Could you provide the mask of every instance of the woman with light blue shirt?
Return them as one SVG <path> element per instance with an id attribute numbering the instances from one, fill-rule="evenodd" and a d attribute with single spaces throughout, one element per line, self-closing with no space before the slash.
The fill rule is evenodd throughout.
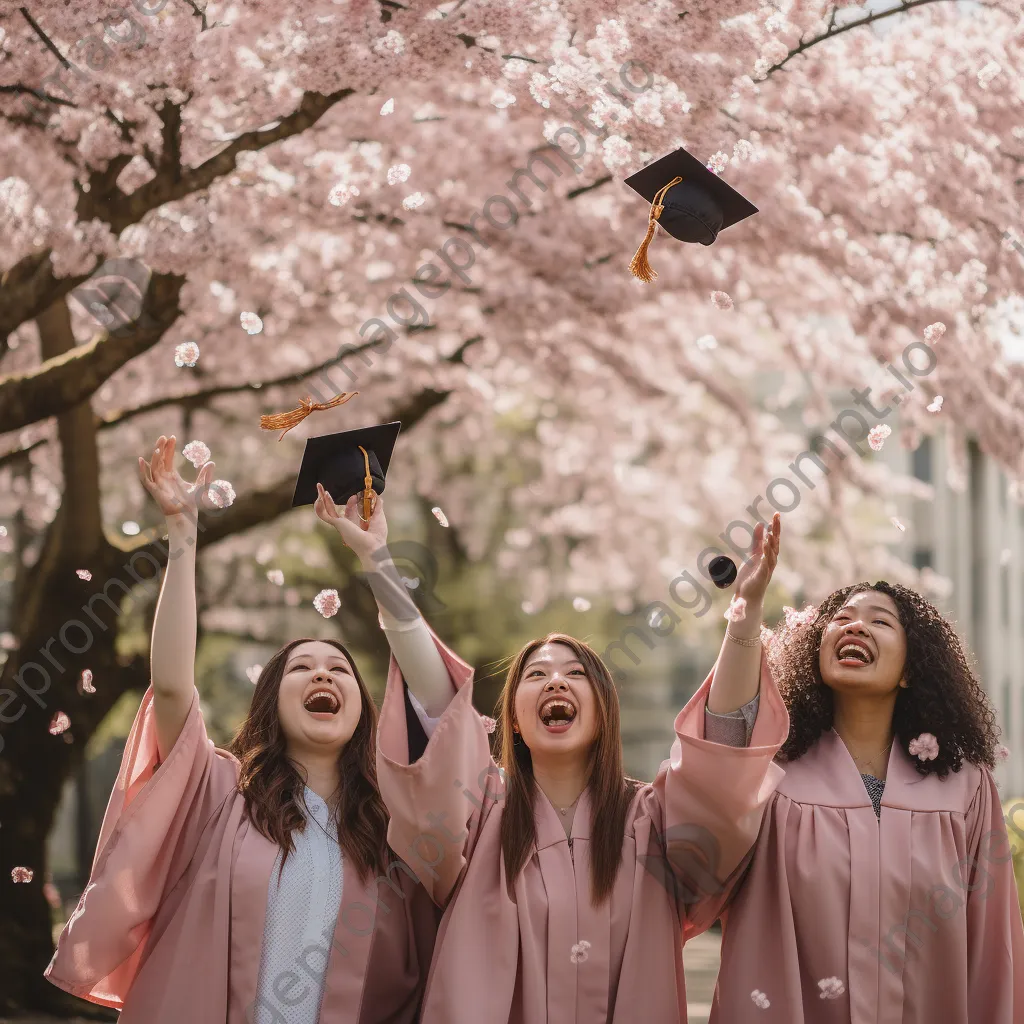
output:
<path id="1" fill-rule="evenodd" d="M 207 736 L 194 679 L 197 626 L 195 563 L 198 508 L 213 476 L 213 463 L 205 464 L 190 487 L 174 469 L 175 437 L 160 437 L 150 461 L 139 459 L 141 481 L 166 515 L 169 558 L 155 617 L 151 651 L 152 680 L 131 730 L 100 834 L 90 881 L 63 933 L 45 976 L 73 995 L 119 1010 L 124 1024 L 414 1024 L 439 920 L 434 906 L 409 867 L 387 850 L 388 816 L 377 788 L 375 763 L 376 709 L 350 653 L 335 640 L 297 639 L 284 646 L 261 671 L 248 713 L 228 751 L 216 748 Z M 415 638 L 424 627 L 417 613 L 400 621 L 384 603 L 380 616 L 389 640 L 406 664 L 415 663 Z M 434 724 L 420 711 L 423 729 L 429 734 Z"/>

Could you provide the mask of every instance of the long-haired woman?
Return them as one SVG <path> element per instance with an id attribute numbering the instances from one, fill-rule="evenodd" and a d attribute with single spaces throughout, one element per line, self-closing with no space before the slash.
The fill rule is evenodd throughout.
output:
<path id="1" fill-rule="evenodd" d="M 792 730 L 778 757 L 786 773 L 774 794 L 747 873 L 723 919 L 722 962 L 711 1020 L 720 1024 L 757 1020 L 804 1024 L 1008 1024 L 1024 1019 L 1024 938 L 1007 833 L 992 772 L 998 744 L 993 711 L 952 625 L 926 599 L 901 585 L 881 582 L 844 587 L 779 631 L 771 644 L 771 664 L 789 711 Z"/>
<path id="2" fill-rule="evenodd" d="M 46 976 L 56 985 L 87 1000 L 121 1010 L 121 1024 L 385 1024 L 414 1022 L 436 930 L 436 911 L 408 869 L 387 854 L 387 813 L 377 788 L 375 762 L 376 709 L 350 653 L 337 640 L 295 639 L 273 655 L 257 680 L 249 712 L 228 750 L 216 749 L 207 736 L 194 679 L 197 620 L 195 577 L 197 511 L 212 477 L 213 463 L 207 463 L 189 487 L 174 468 L 175 439 L 160 437 L 150 462 L 139 459 L 141 479 L 166 516 L 169 558 L 154 622 L 151 652 L 152 679 L 127 741 L 120 770 L 103 823 L 89 883 L 62 935 Z"/>
<path id="3" fill-rule="evenodd" d="M 771 763 L 788 732 L 788 717 L 759 649 L 761 602 L 777 558 L 780 528 L 778 517 L 767 534 L 759 527 L 755 551 L 740 573 L 736 590 L 746 604 L 746 618 L 732 621 L 715 668 L 695 700 L 675 719 L 676 742 L 653 784 L 636 783 L 624 774 L 618 699 L 609 671 L 590 646 L 562 633 L 530 642 L 513 660 L 501 698 L 497 760 L 492 759 L 485 723 L 472 706 L 472 671 L 421 624 L 415 658 L 395 648 L 378 735 L 378 779 L 391 819 L 388 838 L 444 911 L 423 1005 L 422 1024 L 492 1024 L 686 1022 L 686 1005 L 681 952 L 684 936 L 711 924 L 700 909 L 720 896 L 755 840 L 763 810 L 781 771 Z M 403 680 L 428 717 L 439 722 L 419 760 L 410 765 Z M 352 544 L 361 540 L 353 524 L 328 507 L 325 515 Z M 429 687 L 422 667 L 433 659 L 435 669 Z M 710 703 L 706 737 L 704 696 Z"/>

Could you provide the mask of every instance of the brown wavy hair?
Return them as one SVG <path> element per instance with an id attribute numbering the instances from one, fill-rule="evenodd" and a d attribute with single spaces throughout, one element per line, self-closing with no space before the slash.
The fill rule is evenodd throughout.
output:
<path id="1" fill-rule="evenodd" d="M 286 754 L 286 742 L 277 711 L 279 688 L 289 654 L 297 645 L 314 641 L 304 638 L 292 641 L 273 655 L 259 676 L 248 713 L 228 749 L 240 761 L 239 788 L 244 797 L 247 814 L 258 832 L 285 850 L 280 868 L 294 849 L 291 833 L 307 826 L 302 797 L 305 780 L 299 768 Z M 340 651 L 350 665 L 361 695 L 361 715 L 356 729 L 339 756 L 338 765 L 342 782 L 334 814 L 341 849 L 361 878 L 384 872 L 389 859 L 387 841 L 388 815 L 376 783 L 376 741 L 377 709 L 349 652 L 339 641 L 323 640 Z"/>
<path id="2" fill-rule="evenodd" d="M 941 779 L 967 762 L 993 769 L 999 736 L 995 715 L 987 694 L 974 673 L 965 648 L 951 623 L 923 596 L 901 585 L 880 581 L 873 584 L 864 582 L 837 590 L 822 602 L 813 621 L 778 628 L 770 645 L 769 660 L 790 715 L 791 731 L 777 758 L 781 761 L 792 761 L 802 756 L 833 723 L 834 695 L 820 675 L 819 652 L 824 629 L 852 595 L 869 589 L 887 595 L 893 600 L 906 635 L 907 652 L 903 676 L 908 685 L 898 691 L 892 717 L 895 739 L 906 751 L 911 740 L 926 732 L 935 736 L 940 750 L 935 760 L 912 759 L 919 775 L 937 774 Z"/>
<path id="3" fill-rule="evenodd" d="M 587 780 L 591 804 L 591 889 L 594 906 L 599 905 L 609 897 L 622 859 L 626 817 L 631 800 L 641 783 L 626 776 L 623 765 L 619 701 L 612 677 L 599 655 L 588 644 L 561 633 L 551 633 L 524 646 L 512 660 L 499 699 L 496 759 L 504 774 L 504 798 L 500 833 L 509 897 L 513 898 L 513 885 L 537 841 L 534 806 L 537 790 L 529 748 L 512 730 L 515 697 L 527 660 L 541 645 L 559 643 L 571 648 L 583 666 L 595 693 L 599 722 L 597 738 L 592 751 Z"/>

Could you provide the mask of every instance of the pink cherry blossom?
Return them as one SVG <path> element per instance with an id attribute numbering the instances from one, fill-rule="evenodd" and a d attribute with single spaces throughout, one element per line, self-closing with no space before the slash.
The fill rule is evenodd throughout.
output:
<path id="1" fill-rule="evenodd" d="M 889 437 L 892 432 L 892 428 L 884 424 L 879 424 L 871 428 L 867 436 L 868 443 L 872 450 L 876 451 L 880 451 L 884 444 L 885 439 Z"/>
<path id="2" fill-rule="evenodd" d="M 314 606 L 319 613 L 326 618 L 332 617 L 337 614 L 341 606 L 338 592 L 334 589 L 324 589 L 317 594 L 313 601 Z"/>
<path id="3" fill-rule="evenodd" d="M 252 335 L 259 334 L 263 329 L 263 321 L 256 313 L 249 311 L 245 311 L 240 314 L 240 324 L 247 334 Z"/>
<path id="4" fill-rule="evenodd" d="M 497 723 L 495 719 L 489 716 L 481 715 L 480 716 L 485 732 L 492 735 L 495 731 Z"/>
<path id="5" fill-rule="evenodd" d="M 214 480 L 209 486 L 208 493 L 210 502 L 216 507 L 221 509 L 226 508 L 233 504 L 236 498 L 236 494 L 234 489 L 230 482 L 222 479 Z"/>
<path id="6" fill-rule="evenodd" d="M 588 951 L 591 945 L 588 941 L 580 941 L 572 946 L 570 954 L 570 961 L 574 964 L 579 964 L 585 962 L 588 958 Z"/>
<path id="7" fill-rule="evenodd" d="M 930 344 L 934 343 L 940 339 L 946 330 L 945 324 L 941 322 L 937 322 L 927 326 L 924 330 L 924 339 Z"/>
<path id="8" fill-rule="evenodd" d="M 434 507 L 431 511 L 441 526 L 446 528 L 450 525 L 447 518 L 440 507 Z"/>
<path id="9" fill-rule="evenodd" d="M 929 733 L 923 733 L 909 742 L 908 749 L 911 756 L 917 756 L 921 761 L 932 760 L 938 757 L 939 749 L 939 745 L 935 736 Z"/>
<path id="10" fill-rule="evenodd" d="M 733 309 L 734 304 L 730 295 L 724 291 L 716 290 L 711 292 L 711 301 L 714 306 L 721 310 L 728 310 Z"/>
<path id="11" fill-rule="evenodd" d="M 333 186 L 328 195 L 328 200 L 331 205 L 338 207 L 346 205 L 350 199 L 360 196 L 360 190 L 356 186 L 343 182 Z"/>
<path id="12" fill-rule="evenodd" d="M 194 367 L 198 362 L 200 355 L 200 347 L 194 342 L 185 342 L 176 346 L 174 357 L 175 364 L 179 367 Z"/>
<path id="13" fill-rule="evenodd" d="M 821 990 L 818 998 L 830 1000 L 840 998 L 845 992 L 845 986 L 839 978 L 833 976 L 822 979 L 817 982 L 818 986 Z"/>
<path id="14" fill-rule="evenodd" d="M 33 870 L 22 866 L 17 866 L 12 869 L 11 874 L 12 880 L 15 884 L 24 883 L 28 883 L 32 881 L 34 874 Z"/>
<path id="15" fill-rule="evenodd" d="M 716 174 L 721 174 L 729 160 L 729 155 L 719 150 L 711 157 L 707 163 L 707 168 Z"/>
<path id="16" fill-rule="evenodd" d="M 252 684 L 256 685 L 263 670 L 263 666 L 256 664 L 246 668 L 245 671 L 247 677 Z"/>
<path id="17" fill-rule="evenodd" d="M 89 581 L 92 579 L 92 575 L 91 571 L 84 569 L 79 569 L 75 571 L 78 578 L 84 581 Z"/>
<path id="18" fill-rule="evenodd" d="M 182 450 L 182 455 L 194 466 L 198 468 L 202 466 L 211 459 L 211 452 L 208 446 L 200 440 L 194 440 L 186 444 Z"/>
<path id="19" fill-rule="evenodd" d="M 58 711 L 53 717 L 49 726 L 49 732 L 53 735 L 58 735 L 66 731 L 70 726 L 70 718 L 62 711 Z"/>
<path id="20" fill-rule="evenodd" d="M 931 403 L 927 406 L 927 410 L 932 413 L 937 413 L 941 411 L 943 403 L 943 396 L 940 395 L 935 397 Z"/>
<path id="21" fill-rule="evenodd" d="M 81 671 L 78 688 L 80 693 L 85 694 L 92 694 L 96 692 L 96 688 L 93 684 L 93 671 L 87 668 Z"/>
<path id="22" fill-rule="evenodd" d="M 731 622 L 743 621 L 746 616 L 746 608 L 747 602 L 745 598 L 734 596 L 731 601 L 724 614 L 725 619 Z"/>
<path id="23" fill-rule="evenodd" d="M 408 180 L 411 174 L 411 169 L 408 164 L 402 163 L 390 167 L 387 172 L 387 184 L 392 185 L 403 183 Z"/>
<path id="24" fill-rule="evenodd" d="M 573 599 L 573 606 L 574 610 L 581 613 L 590 610 L 591 606 L 591 603 L 586 597 L 578 596 Z"/>
<path id="25" fill-rule="evenodd" d="M 267 571 L 266 576 L 267 580 L 274 585 L 279 587 L 283 585 L 284 581 L 284 574 L 282 570 L 278 569 L 272 569 Z"/>
<path id="26" fill-rule="evenodd" d="M 901 532 L 905 532 L 906 527 L 899 518 L 895 517 L 891 517 L 891 522 L 894 527 Z"/>

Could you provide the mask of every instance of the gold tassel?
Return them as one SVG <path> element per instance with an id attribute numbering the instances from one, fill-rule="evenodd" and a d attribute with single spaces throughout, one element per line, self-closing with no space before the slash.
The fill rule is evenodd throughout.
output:
<path id="1" fill-rule="evenodd" d="M 369 522 L 373 509 L 373 501 L 374 493 L 372 489 L 373 482 L 369 462 L 369 457 L 367 451 L 362 446 L 358 446 L 364 457 L 364 465 L 365 469 L 363 499 L 363 514 L 360 518 L 367 524 L 364 529 L 368 530 L 369 526 Z"/>
<path id="2" fill-rule="evenodd" d="M 267 415 L 261 415 L 260 422 L 261 429 L 268 430 L 284 429 L 278 440 L 282 440 L 286 433 L 305 420 L 312 412 L 327 410 L 342 405 L 358 394 L 358 392 L 352 393 L 343 393 L 325 403 L 314 402 L 311 397 L 300 399 L 300 408 L 283 413 Z"/>
<path id="3" fill-rule="evenodd" d="M 656 194 L 650 210 L 648 226 L 646 236 L 631 261 L 629 268 L 633 275 L 645 283 L 649 283 L 657 278 L 657 274 L 650 265 L 648 258 L 648 250 L 656 231 L 657 223 L 664 209 L 662 202 L 667 191 L 675 185 L 683 181 L 682 177 L 676 177 Z"/>

